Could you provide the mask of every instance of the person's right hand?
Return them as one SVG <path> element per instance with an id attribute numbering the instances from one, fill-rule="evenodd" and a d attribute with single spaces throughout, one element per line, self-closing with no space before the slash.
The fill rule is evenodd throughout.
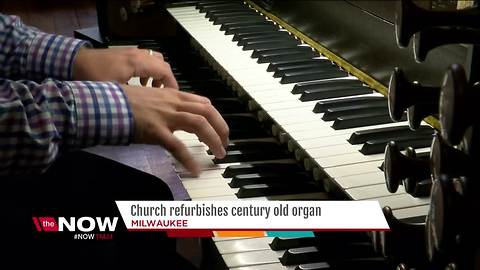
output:
<path id="1" fill-rule="evenodd" d="M 198 164 L 183 143 L 172 134 L 176 130 L 183 130 L 190 133 L 195 133 L 201 141 L 206 144 L 217 158 L 223 158 L 226 153 L 225 148 L 228 143 L 229 130 L 228 126 L 217 110 L 212 106 L 208 98 L 168 88 L 149 88 L 140 86 L 122 85 L 127 97 L 133 113 L 135 128 L 135 142 L 139 143 L 154 144 L 162 145 L 166 149 L 184 165 L 193 175 L 198 176 L 200 168 Z"/>

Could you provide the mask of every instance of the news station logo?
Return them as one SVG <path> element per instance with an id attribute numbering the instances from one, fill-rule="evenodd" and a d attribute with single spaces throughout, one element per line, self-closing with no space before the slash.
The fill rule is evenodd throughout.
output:
<path id="1" fill-rule="evenodd" d="M 42 232 L 54 233 L 61 232 L 73 232 L 73 239 L 78 240 L 113 240 L 113 232 L 115 231 L 118 221 L 118 217 L 90 217 L 84 216 L 86 217 L 32 217 L 33 222 L 37 231 Z"/>

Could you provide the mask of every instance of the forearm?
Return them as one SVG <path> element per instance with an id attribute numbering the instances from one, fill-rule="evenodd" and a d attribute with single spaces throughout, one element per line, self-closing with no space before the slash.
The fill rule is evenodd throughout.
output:
<path id="1" fill-rule="evenodd" d="M 0 175 L 13 174 L 30 174 L 43 172 L 55 159 L 62 152 L 98 144 L 126 144 L 130 142 L 133 133 L 133 129 L 131 113 L 121 89 L 116 84 L 108 83 L 78 82 L 63 82 L 52 80 L 46 80 L 41 83 L 37 83 L 30 81 L 16 81 L 0 79 L 0 139 L 2 147 L 0 149 Z"/>

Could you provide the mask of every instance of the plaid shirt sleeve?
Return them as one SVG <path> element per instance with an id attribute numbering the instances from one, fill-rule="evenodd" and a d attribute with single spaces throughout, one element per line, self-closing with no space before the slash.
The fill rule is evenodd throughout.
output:
<path id="1" fill-rule="evenodd" d="M 0 44 L 1 48 L 0 53 L 0 77 L 14 79 L 27 79 L 36 81 L 40 81 L 49 77 L 61 80 L 70 80 L 72 75 L 72 64 L 75 55 L 80 47 L 89 45 L 87 42 L 58 35 L 54 35 L 41 32 L 34 28 L 23 25 L 19 18 L 15 16 L 8 16 L 0 14 Z"/>
<path id="2" fill-rule="evenodd" d="M 0 15 L 0 175 L 40 173 L 50 165 L 60 152 L 100 144 L 127 144 L 131 142 L 133 131 L 133 118 L 123 91 L 117 83 L 105 82 L 71 81 L 73 60 L 79 48 L 86 44 L 82 41 L 70 38 L 46 34 L 21 25 L 17 17 Z"/>

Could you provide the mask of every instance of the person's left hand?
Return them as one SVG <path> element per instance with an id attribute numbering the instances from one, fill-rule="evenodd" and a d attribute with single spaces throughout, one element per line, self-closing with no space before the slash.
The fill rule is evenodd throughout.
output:
<path id="1" fill-rule="evenodd" d="M 75 57 L 73 69 L 73 80 L 79 80 L 102 81 L 113 81 L 125 84 L 133 77 L 140 77 L 141 84 L 145 86 L 149 78 L 153 78 L 152 87 L 161 87 L 161 86 L 178 89 L 178 84 L 168 63 L 164 61 L 162 54 L 158 52 L 153 52 L 150 56 L 149 50 L 133 48 L 120 48 L 98 49 L 81 48 Z"/>

